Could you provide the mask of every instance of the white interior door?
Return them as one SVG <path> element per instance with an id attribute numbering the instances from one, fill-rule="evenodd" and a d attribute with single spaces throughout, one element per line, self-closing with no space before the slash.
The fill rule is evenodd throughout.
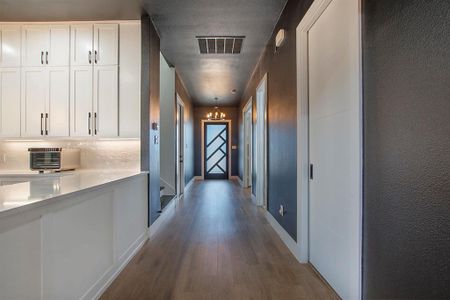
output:
<path id="1" fill-rule="evenodd" d="M 251 104 L 245 112 L 244 110 L 244 172 L 245 170 L 244 179 L 244 187 L 252 187 L 252 109 Z"/>
<path id="2" fill-rule="evenodd" d="M 26 67 L 37 66 L 45 66 L 45 51 L 47 51 L 49 44 L 49 30 L 48 26 L 34 25 L 22 26 L 22 65 Z"/>
<path id="3" fill-rule="evenodd" d="M 118 66 L 94 66 L 94 135 L 101 137 L 118 137 Z"/>
<path id="4" fill-rule="evenodd" d="M 77 137 L 87 137 L 92 135 L 93 131 L 92 125 L 93 111 L 93 66 L 77 66 L 71 67 L 70 86 L 70 135 Z"/>
<path id="5" fill-rule="evenodd" d="M 0 69 L 0 137 L 19 137 L 20 135 L 20 68 L 9 68 L 7 69 Z"/>
<path id="6" fill-rule="evenodd" d="M 110 65 L 118 65 L 118 46 L 119 42 L 118 35 L 118 24 L 95 24 L 94 27 L 94 64 L 103 66 Z"/>
<path id="7" fill-rule="evenodd" d="M 48 101 L 47 105 L 48 123 L 48 136 L 66 137 L 69 136 L 69 93 L 70 95 L 69 86 L 69 69 L 65 67 L 53 67 L 48 69 L 48 80 L 49 84 L 48 89 Z"/>
<path id="8" fill-rule="evenodd" d="M 255 162 L 256 164 L 256 196 L 258 205 L 263 206 L 267 208 L 267 178 L 266 174 L 267 166 L 266 152 L 267 146 L 266 124 L 267 120 L 266 116 L 267 102 L 267 77 L 265 76 L 258 87 L 256 93 L 257 99 L 256 108 L 257 112 L 256 129 L 256 144 L 255 142 L 256 158 Z"/>
<path id="9" fill-rule="evenodd" d="M 21 108 L 22 112 L 21 117 L 22 124 L 21 128 L 23 137 L 41 137 L 44 133 L 44 116 L 46 108 L 47 89 L 48 83 L 47 72 L 46 68 L 43 67 L 39 68 L 22 68 L 22 91 L 21 95 L 22 99 Z"/>
<path id="10" fill-rule="evenodd" d="M 2 25 L 0 28 L 0 67 L 20 67 L 21 63 L 21 29 L 20 25 Z"/>
<path id="11" fill-rule="evenodd" d="M 361 144 L 360 137 L 359 40 L 359 7 L 358 0 L 332 0 L 309 31 L 308 38 L 309 52 L 309 148 L 310 162 L 313 166 L 309 185 L 310 197 L 309 233 L 310 261 L 343 299 L 358 299 L 360 279 L 360 183 L 360 172 Z"/>
<path id="12" fill-rule="evenodd" d="M 49 66 L 69 66 L 70 58 L 70 29 L 68 25 L 53 25 L 49 27 L 49 46 L 46 50 L 48 53 L 48 56 L 46 52 L 46 64 Z"/>
<path id="13" fill-rule="evenodd" d="M 177 153 L 176 157 L 177 165 L 177 194 L 180 198 L 184 193 L 185 180 L 184 159 L 184 143 L 185 145 L 184 138 L 184 108 L 181 104 L 177 104 Z"/>
<path id="14" fill-rule="evenodd" d="M 87 24 L 82 24 L 78 25 L 71 25 L 71 66 L 87 66 L 93 64 L 93 57 L 94 53 L 93 46 L 93 25 Z"/>

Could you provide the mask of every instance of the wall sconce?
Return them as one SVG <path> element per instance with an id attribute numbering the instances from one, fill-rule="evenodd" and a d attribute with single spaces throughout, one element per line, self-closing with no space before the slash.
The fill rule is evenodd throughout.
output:
<path id="1" fill-rule="evenodd" d="M 286 31 L 284 29 L 280 29 L 277 34 L 275 38 L 275 52 L 279 51 L 278 50 L 282 45 L 285 41 L 286 37 Z"/>

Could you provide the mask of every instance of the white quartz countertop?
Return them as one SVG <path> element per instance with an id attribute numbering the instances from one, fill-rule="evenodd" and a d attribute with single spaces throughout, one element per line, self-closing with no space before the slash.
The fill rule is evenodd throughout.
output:
<path id="1" fill-rule="evenodd" d="M 84 170 L 68 172 L 45 174 L 36 174 L 36 172 L 24 171 L 0 171 L 0 181 L 22 181 L 22 183 L 18 183 L 0 186 L 0 218 L 29 210 L 45 205 L 47 202 L 52 201 L 82 192 L 84 192 L 136 176 L 147 174 L 146 172 L 127 170 Z"/>

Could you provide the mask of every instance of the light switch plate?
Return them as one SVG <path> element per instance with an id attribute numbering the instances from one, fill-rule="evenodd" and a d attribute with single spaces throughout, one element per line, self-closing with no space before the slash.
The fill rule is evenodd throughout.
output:
<path id="1" fill-rule="evenodd" d="M 283 205 L 280 205 L 279 214 L 282 216 L 284 216 L 285 212 L 284 207 Z"/>

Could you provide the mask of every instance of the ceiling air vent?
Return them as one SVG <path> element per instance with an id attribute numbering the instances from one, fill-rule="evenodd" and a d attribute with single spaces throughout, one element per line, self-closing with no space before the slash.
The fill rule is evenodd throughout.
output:
<path id="1" fill-rule="evenodd" d="M 240 54 L 242 49 L 243 41 L 245 38 L 245 36 L 196 36 L 199 45 L 199 49 L 201 54 Z"/>

